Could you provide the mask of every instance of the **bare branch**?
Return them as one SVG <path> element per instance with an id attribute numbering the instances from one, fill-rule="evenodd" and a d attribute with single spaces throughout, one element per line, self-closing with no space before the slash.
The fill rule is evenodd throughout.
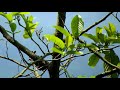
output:
<path id="1" fill-rule="evenodd" d="M 113 12 L 111 12 L 103 18 L 97 22 L 94 22 L 96 23 L 92 25 L 88 28 L 82 32 L 81 33 L 79 36 L 80 36 L 86 32 L 87 32 L 92 28 L 99 24 L 108 18 Z"/>
<path id="2" fill-rule="evenodd" d="M 50 53 L 48 46 L 40 37 L 40 32 L 36 31 L 36 34 L 38 38 L 46 47 L 49 53 Z M 42 28 L 41 27 L 41 29 L 42 29 Z"/>
<path id="3" fill-rule="evenodd" d="M 4 38 L 5 38 L 12 44 L 20 50 L 26 54 L 35 61 L 38 59 L 39 59 L 40 59 L 40 56 L 37 55 L 24 46 L 18 42 L 18 41 L 13 39 L 6 31 L 0 24 L 0 31 L 2 34 Z M 45 59 L 41 59 L 42 60 L 39 60 L 39 64 L 42 66 L 46 66 L 50 63 L 49 62 L 44 60 Z M 36 62 L 36 64 L 37 64 L 37 63 Z"/>
<path id="4" fill-rule="evenodd" d="M 26 68 L 28 67 L 21 64 L 15 60 L 2 56 L 0 56 L 0 58 L 2 58 L 13 62 L 14 63 L 18 64 L 18 65 L 23 67 Z M 32 69 L 28 68 L 29 70 L 34 71 Z"/>

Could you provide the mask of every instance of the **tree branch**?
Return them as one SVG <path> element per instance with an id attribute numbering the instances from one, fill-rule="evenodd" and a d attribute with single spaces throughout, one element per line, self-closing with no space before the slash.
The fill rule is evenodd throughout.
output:
<path id="1" fill-rule="evenodd" d="M 94 22 L 96 23 L 92 25 L 88 28 L 82 32 L 81 33 L 79 36 L 80 36 L 86 32 L 90 31 L 89 30 L 97 25 L 107 19 L 107 17 L 108 17 L 114 12 L 111 12 L 103 18 L 97 22 Z"/>
<path id="2" fill-rule="evenodd" d="M 16 40 L 11 37 L 1 25 L 0 26 L 0 31 L 2 34 L 4 38 L 5 38 L 12 44 L 20 50 L 26 54 L 35 61 L 39 59 L 41 58 L 41 57 L 37 55 L 24 46 L 21 44 Z M 49 62 L 44 60 L 45 59 L 40 59 L 42 60 L 39 60 L 39 65 L 37 62 L 36 65 L 46 66 L 50 63 Z"/>
<path id="3" fill-rule="evenodd" d="M 111 71 L 107 71 L 103 73 L 96 76 L 95 78 L 102 78 L 109 75 L 113 74 L 117 72 L 118 73 L 120 73 L 120 70 L 118 69 L 114 69 Z"/>

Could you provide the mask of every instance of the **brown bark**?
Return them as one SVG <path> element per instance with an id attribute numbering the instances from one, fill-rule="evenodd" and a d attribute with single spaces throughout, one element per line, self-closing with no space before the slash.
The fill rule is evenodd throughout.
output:
<path id="1" fill-rule="evenodd" d="M 55 60 L 51 62 L 49 69 L 50 78 L 59 78 L 59 70 L 60 64 L 60 60 L 56 60 L 55 62 Z M 60 26 L 64 28 L 64 25 L 66 16 L 66 12 L 58 12 L 57 22 L 57 26 Z M 55 32 L 55 36 L 56 36 L 62 40 L 63 40 L 63 34 L 57 30 Z M 52 58 L 55 59 L 56 59 L 61 57 L 62 56 L 57 53 L 53 52 Z M 54 46 L 55 47 L 56 47 L 55 43 Z"/>

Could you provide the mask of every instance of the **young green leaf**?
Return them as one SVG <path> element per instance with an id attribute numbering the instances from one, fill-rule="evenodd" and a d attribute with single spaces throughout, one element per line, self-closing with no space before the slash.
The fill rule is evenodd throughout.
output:
<path id="1" fill-rule="evenodd" d="M 77 51 L 69 51 L 65 54 L 69 55 L 70 54 L 81 55 L 84 53 L 80 51 L 79 52 Z"/>
<path id="2" fill-rule="evenodd" d="M 116 28 L 114 24 L 113 23 L 109 23 L 109 28 L 111 32 L 112 35 L 114 35 L 116 31 Z"/>
<path id="3" fill-rule="evenodd" d="M 80 75 L 78 76 L 76 77 L 78 78 L 88 78 L 85 76 Z"/>
<path id="4" fill-rule="evenodd" d="M 13 15 L 10 13 L 6 14 L 2 12 L 0 12 L 0 16 L 1 15 L 7 19 L 9 23 L 10 22 L 13 20 Z"/>
<path id="5" fill-rule="evenodd" d="M 71 36 L 69 32 L 67 30 L 60 26 L 52 26 L 57 30 L 61 32 L 61 33 L 67 37 L 67 36 Z"/>
<path id="6" fill-rule="evenodd" d="M 102 34 L 103 29 L 101 27 L 97 27 L 96 30 L 96 36 L 98 37 L 99 34 Z"/>
<path id="7" fill-rule="evenodd" d="M 50 49 L 53 50 L 51 51 L 58 53 L 62 55 L 65 55 L 65 52 L 62 51 L 57 48 L 54 47 Z"/>
<path id="8" fill-rule="evenodd" d="M 66 48 L 65 47 L 65 45 L 63 41 L 59 38 L 54 35 L 47 34 L 43 36 L 49 41 L 51 41 L 57 45 L 62 49 Z"/>
<path id="9" fill-rule="evenodd" d="M 60 26 L 55 26 L 53 27 L 57 29 L 56 30 L 60 31 L 62 34 L 66 36 L 65 43 L 68 48 L 72 43 L 73 41 L 73 39 L 69 32 L 62 27 Z"/>
<path id="10" fill-rule="evenodd" d="M 15 32 L 16 28 L 16 24 L 14 23 L 10 23 L 10 27 L 12 32 Z"/>
<path id="11" fill-rule="evenodd" d="M 26 27 L 26 30 L 25 28 L 23 36 L 26 40 L 27 39 L 29 38 L 33 36 L 31 35 L 35 32 L 34 31 L 38 25 L 38 22 L 34 23 L 36 24 L 28 23 L 29 27 Z"/>
<path id="12" fill-rule="evenodd" d="M 76 15 L 72 20 L 71 25 L 72 33 L 75 38 L 77 38 L 83 29 L 84 25 L 84 23 L 81 16 L 80 15 Z"/>
<path id="13" fill-rule="evenodd" d="M 120 62 L 116 65 L 119 67 L 120 67 Z"/>
<path id="14" fill-rule="evenodd" d="M 85 46 L 95 51 L 99 50 L 99 49 L 96 45 L 92 43 L 93 44 L 88 44 Z"/>
<path id="15" fill-rule="evenodd" d="M 113 44 L 118 43 L 120 43 L 120 38 L 112 37 L 108 37 L 107 40 L 108 42 Z"/>
<path id="16" fill-rule="evenodd" d="M 71 36 L 67 36 L 65 40 L 65 45 L 66 43 L 67 49 L 73 42 L 73 38 Z"/>
<path id="17" fill-rule="evenodd" d="M 90 67 L 94 68 L 98 62 L 99 61 L 99 57 L 94 54 L 92 54 L 89 59 L 88 64 Z"/>
<path id="18" fill-rule="evenodd" d="M 95 42 L 98 43 L 99 41 L 99 39 L 95 36 L 91 34 L 84 33 L 83 36 L 91 39 Z"/>
<path id="19" fill-rule="evenodd" d="M 108 36 L 110 37 L 112 35 L 110 29 L 108 27 L 104 26 L 104 28 L 106 31 Z"/>

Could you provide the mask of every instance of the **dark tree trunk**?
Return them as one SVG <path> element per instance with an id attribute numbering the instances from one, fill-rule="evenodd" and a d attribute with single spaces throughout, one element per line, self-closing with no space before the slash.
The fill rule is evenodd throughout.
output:
<path id="1" fill-rule="evenodd" d="M 50 78 L 59 78 L 59 70 L 60 64 L 60 60 L 56 60 L 55 62 L 55 60 L 51 62 L 49 70 Z M 66 12 L 58 12 L 57 22 L 57 26 L 60 26 L 64 28 L 64 25 L 66 16 Z M 56 36 L 62 40 L 63 40 L 63 34 L 57 30 L 55 32 L 55 36 Z M 53 57 L 51 58 L 55 59 L 59 58 L 62 56 L 57 53 L 53 52 Z M 56 47 L 55 43 L 54 46 L 55 47 Z"/>

